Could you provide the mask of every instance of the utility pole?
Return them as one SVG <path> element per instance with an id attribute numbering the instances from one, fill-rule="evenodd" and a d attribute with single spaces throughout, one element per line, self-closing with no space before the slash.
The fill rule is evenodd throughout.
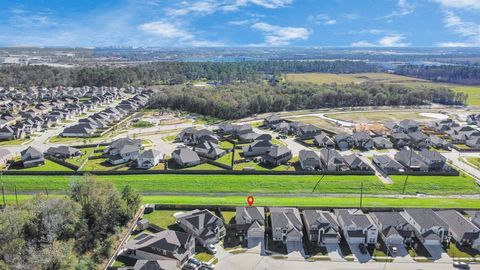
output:
<path id="1" fill-rule="evenodd" d="M 403 194 L 405 194 L 406 187 L 409 175 L 407 175 L 405 179 L 403 188 L 402 193 Z"/>
<path id="2" fill-rule="evenodd" d="M 363 181 L 361 182 L 361 186 L 360 201 L 360 209 L 362 209 L 363 203 Z"/>
<path id="3" fill-rule="evenodd" d="M 47 198 L 49 194 L 48 195 L 48 191 L 46 187 L 45 186 L 45 191 Z"/>

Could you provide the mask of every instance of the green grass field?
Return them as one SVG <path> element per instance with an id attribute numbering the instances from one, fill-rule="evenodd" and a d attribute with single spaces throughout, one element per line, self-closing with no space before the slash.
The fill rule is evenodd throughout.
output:
<path id="1" fill-rule="evenodd" d="M 364 194 L 402 194 L 405 176 L 393 176 L 394 184 L 386 185 L 374 176 L 324 176 L 304 175 L 300 176 L 280 175 L 197 175 L 153 174 L 151 175 L 129 175 L 95 176 L 99 181 L 111 181 L 120 189 L 127 185 L 143 193 L 153 194 L 157 192 L 183 192 L 205 194 L 245 193 L 282 194 L 330 194 L 334 193 L 341 194 L 359 194 L 362 181 L 364 186 Z M 471 178 L 466 176 L 450 177 L 410 176 L 407 183 L 406 194 L 422 193 L 435 195 L 452 194 L 478 194 L 480 189 Z M 15 184 L 19 193 L 23 193 L 35 191 L 42 191 L 46 188 L 52 193 L 67 190 L 72 180 L 80 176 L 17 176 L 3 175 L 2 180 L 6 189 L 12 191 Z"/>
<path id="2" fill-rule="evenodd" d="M 435 208 L 463 208 L 480 209 L 480 200 L 476 199 L 433 198 L 379 198 L 367 196 L 363 198 L 363 207 L 381 207 L 404 208 L 414 207 Z M 286 206 L 309 207 L 359 207 L 360 202 L 359 198 L 353 197 L 287 197 L 261 196 L 255 197 L 255 206 Z M 142 196 L 142 202 L 146 204 L 152 203 L 170 205 L 193 205 L 246 206 L 247 204 L 247 196 L 172 196 L 159 195 L 161 196 Z M 5 195 L 6 204 L 14 205 L 16 201 L 15 195 Z M 30 199 L 35 195 L 18 195 L 18 203 Z M 51 195 L 50 193 L 49 197 L 66 197 L 63 195 Z"/>
<path id="3" fill-rule="evenodd" d="M 467 105 L 480 105 L 480 87 L 472 86 L 462 86 L 445 83 L 438 83 L 426 80 L 416 78 L 385 73 L 369 73 L 347 74 L 317 73 L 292 73 L 286 75 L 286 81 L 303 82 L 308 82 L 320 84 L 330 84 L 335 83 L 340 84 L 359 83 L 369 81 L 381 83 L 400 84 L 413 87 L 416 86 L 435 86 L 448 87 L 455 91 L 468 94 Z"/>
<path id="4" fill-rule="evenodd" d="M 425 121 L 432 120 L 432 118 L 422 117 L 418 112 L 406 111 L 379 111 L 377 112 L 362 112 L 340 113 L 326 114 L 325 116 L 339 120 L 354 122 L 359 123 L 359 122 L 364 123 L 371 123 L 387 121 L 392 121 L 397 122 L 406 119 L 414 119 L 418 121 Z"/>
<path id="5" fill-rule="evenodd" d="M 0 146 L 20 145 L 28 142 L 32 140 L 33 139 L 26 138 L 24 139 L 9 140 L 5 141 L 0 141 Z"/>

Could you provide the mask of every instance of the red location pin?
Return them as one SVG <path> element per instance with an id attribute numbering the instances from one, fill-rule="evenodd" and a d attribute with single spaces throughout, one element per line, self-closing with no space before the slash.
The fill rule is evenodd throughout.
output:
<path id="1" fill-rule="evenodd" d="M 252 195 L 248 196 L 247 201 L 247 202 L 251 208 L 252 204 L 253 206 L 254 200 L 254 198 Z"/>

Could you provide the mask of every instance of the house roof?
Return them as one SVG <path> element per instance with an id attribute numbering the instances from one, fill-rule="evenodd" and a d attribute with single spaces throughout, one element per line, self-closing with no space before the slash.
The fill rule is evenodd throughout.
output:
<path id="1" fill-rule="evenodd" d="M 305 225 L 307 229 L 312 227 L 310 226 L 316 225 L 318 229 L 323 228 L 331 228 L 338 232 L 338 224 L 335 218 L 331 213 L 327 211 L 315 210 L 304 210 L 303 212 L 304 222 L 305 220 Z"/>
<path id="2" fill-rule="evenodd" d="M 299 160 L 302 161 L 309 159 L 312 159 L 320 161 L 320 156 L 319 158 L 318 154 L 313 151 L 302 149 L 299 153 Z"/>
<path id="3" fill-rule="evenodd" d="M 453 231 L 457 236 L 462 237 L 474 239 L 478 239 L 480 234 L 480 229 L 478 228 L 471 222 L 461 215 L 458 211 L 452 210 L 442 210 L 435 213 L 449 226 L 449 230 Z"/>
<path id="4" fill-rule="evenodd" d="M 369 167 L 369 165 L 364 162 L 357 154 L 354 153 L 349 155 L 344 156 L 344 162 L 350 167 Z"/>
<path id="5" fill-rule="evenodd" d="M 422 228 L 427 229 L 438 226 L 448 229 L 448 225 L 442 220 L 440 218 L 433 210 L 428 208 L 424 209 L 418 208 L 409 208 L 404 210 L 404 211 L 412 217 L 421 227 Z"/>
<path id="6" fill-rule="evenodd" d="M 47 149 L 47 153 L 51 155 L 56 155 L 69 156 L 77 154 L 82 151 L 79 150 L 79 149 L 67 146 L 59 146 L 57 147 L 49 147 L 51 148 Z"/>
<path id="7" fill-rule="evenodd" d="M 284 228 L 287 230 L 287 234 L 299 234 L 303 235 L 302 229 L 303 225 L 300 216 L 300 214 L 297 208 L 277 208 L 273 207 L 269 208 L 271 215 L 272 228 Z"/>
<path id="8" fill-rule="evenodd" d="M 345 226 L 355 225 L 356 227 L 364 229 L 368 228 L 372 226 L 376 227 L 375 226 L 372 222 L 361 210 L 355 209 L 335 209 L 334 211 L 338 219 L 339 218 L 341 217 L 345 224 Z"/>
<path id="9" fill-rule="evenodd" d="M 175 149 L 173 153 L 177 155 L 181 160 L 183 163 L 187 163 L 194 162 L 200 160 L 200 159 L 197 153 L 188 148 L 184 147 L 179 148 Z"/>
<path id="10" fill-rule="evenodd" d="M 196 209 L 177 216 L 176 218 L 178 222 L 183 223 L 187 228 L 191 229 L 193 234 L 197 237 L 204 239 L 208 239 L 213 237 L 216 235 L 216 231 L 219 226 L 223 226 L 223 221 L 208 210 L 205 209 L 201 210 Z"/>
<path id="11" fill-rule="evenodd" d="M 267 155 L 271 157 L 278 157 L 286 154 L 291 153 L 291 151 L 288 147 L 284 146 L 279 146 L 275 145 L 268 151 Z"/>
<path id="12" fill-rule="evenodd" d="M 155 149 L 150 149 L 145 151 L 137 158 L 141 159 L 141 158 L 145 159 L 148 158 L 152 159 L 161 156 L 161 152 Z"/>
<path id="13" fill-rule="evenodd" d="M 260 222 L 258 223 L 264 226 L 265 222 L 265 212 L 264 207 L 236 207 L 236 217 L 235 215 L 236 224 L 244 224 L 249 223 L 246 221 L 250 220 L 251 222 L 256 221 Z"/>
<path id="14" fill-rule="evenodd" d="M 378 164 L 380 164 L 385 167 L 400 169 L 404 168 L 403 167 L 401 164 L 387 155 L 376 155 L 373 157 L 373 161 Z"/>

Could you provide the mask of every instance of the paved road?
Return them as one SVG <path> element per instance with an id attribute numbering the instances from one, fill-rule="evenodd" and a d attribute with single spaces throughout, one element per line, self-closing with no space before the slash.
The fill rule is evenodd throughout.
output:
<path id="1" fill-rule="evenodd" d="M 436 262 L 432 263 L 402 262 L 383 263 L 379 263 L 371 261 L 365 263 L 355 262 L 321 261 L 307 261 L 300 259 L 292 259 L 288 258 L 276 259 L 271 256 L 261 256 L 257 253 L 253 252 L 247 252 L 239 254 L 224 256 L 221 258 L 216 266 L 216 269 L 221 270 L 265 270 L 269 269 L 273 270 L 284 269 L 307 270 L 316 270 L 320 269 L 325 270 L 349 270 L 353 269 L 364 270 L 403 270 L 407 269 L 416 270 L 444 270 L 455 269 L 451 263 Z M 480 269 L 480 265 L 472 265 L 471 269 L 476 270 Z"/>
<path id="2" fill-rule="evenodd" d="M 455 150 L 453 150 L 450 152 L 442 153 L 446 158 L 452 161 L 453 165 L 454 165 L 462 170 L 475 178 L 476 178 L 478 182 L 480 179 L 480 170 L 471 166 L 460 160 L 461 157 L 479 157 L 480 159 L 480 153 L 476 152 L 477 153 L 463 152 L 461 153 Z"/>

